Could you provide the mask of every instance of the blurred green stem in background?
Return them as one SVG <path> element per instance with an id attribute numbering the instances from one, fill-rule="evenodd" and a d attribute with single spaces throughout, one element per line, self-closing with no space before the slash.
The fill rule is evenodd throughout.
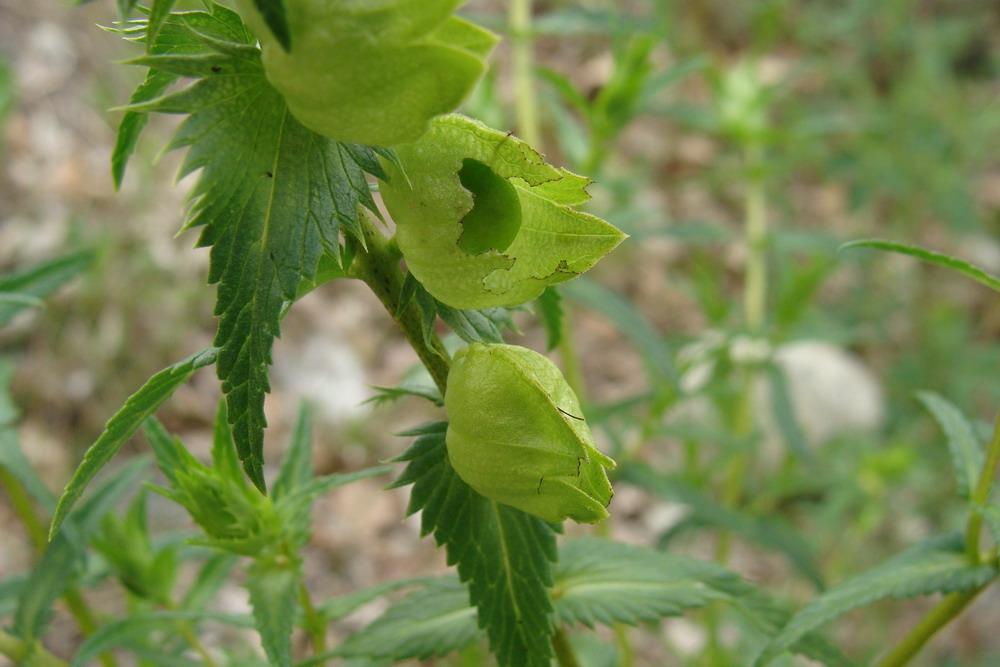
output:
<path id="1" fill-rule="evenodd" d="M 54 656 L 38 644 L 32 645 L 20 639 L 0 630 L 0 654 L 5 655 L 16 661 L 15 664 L 24 665 L 30 664 L 35 667 L 66 667 L 67 663 Z"/>
<path id="2" fill-rule="evenodd" d="M 520 137 L 537 150 L 541 149 L 541 135 L 539 126 L 533 78 L 532 37 L 531 19 L 532 15 L 532 0 L 511 0 L 508 15 L 512 54 L 512 66 L 515 85 L 515 100 L 517 116 L 518 133 Z"/>

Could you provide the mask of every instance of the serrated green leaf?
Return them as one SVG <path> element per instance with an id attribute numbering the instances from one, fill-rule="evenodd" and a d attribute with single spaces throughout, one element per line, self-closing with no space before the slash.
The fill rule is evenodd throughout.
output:
<path id="1" fill-rule="evenodd" d="M 94 533 L 100 520 L 146 471 L 148 461 L 140 458 L 133 461 L 116 472 L 96 489 L 68 518 L 66 527 L 51 540 L 21 590 L 14 618 L 14 631 L 18 636 L 29 640 L 42 636 L 49 619 L 52 605 L 71 583 L 84 557 L 83 544 Z"/>
<path id="2" fill-rule="evenodd" d="M 215 343 L 219 348 L 217 368 L 226 395 L 238 453 L 249 479 L 264 491 L 263 467 L 264 397 L 269 390 L 268 370 L 274 338 L 280 334 L 280 320 L 287 304 L 296 298 L 302 280 L 313 280 L 322 252 L 339 257 L 341 228 L 360 240 L 358 216 L 361 205 L 375 211 L 363 169 L 384 177 L 371 149 L 332 141 L 308 131 L 291 116 L 282 98 L 266 80 L 257 47 L 201 36 L 207 50 L 198 54 L 151 55 L 132 62 L 197 80 L 185 88 L 134 107 L 132 111 L 188 114 L 168 148 L 188 147 L 180 175 L 200 170 L 186 228 L 203 227 L 198 246 L 211 246 L 209 281 L 218 285 L 215 313 L 220 319 Z"/>
<path id="3" fill-rule="evenodd" d="M 38 305 L 38 301 L 53 293 L 61 286 L 89 267 L 94 259 L 94 253 L 90 251 L 81 251 L 9 273 L 0 275 L 0 293 L 14 298 L 0 299 L 0 327 L 9 323 L 17 313 L 26 308 Z"/>
<path id="4" fill-rule="evenodd" d="M 199 35 L 206 34 L 218 39 L 247 44 L 253 43 L 253 38 L 235 13 L 228 9 L 212 3 L 208 5 L 209 11 L 198 11 L 169 13 L 160 18 L 158 13 L 163 11 L 163 5 L 171 5 L 174 0 L 156 0 L 151 9 L 150 19 L 127 22 L 123 30 L 126 40 L 145 42 L 147 54 L 195 54 L 205 51 L 205 42 Z M 148 112 L 126 110 L 119 124 L 111 160 L 113 176 L 116 188 L 120 187 L 128 161 L 148 120 Z M 179 78 L 176 74 L 151 68 L 143 81 L 131 96 L 129 104 L 133 106 L 148 102 L 160 96 Z"/>
<path id="5" fill-rule="evenodd" d="M 680 615 L 685 609 L 702 606 L 715 599 L 726 599 L 731 596 L 713 586 L 715 579 L 736 577 L 716 564 L 605 540 L 583 538 L 566 542 L 561 548 L 552 595 L 558 621 L 570 624 L 579 622 L 593 628 L 598 622 L 610 626 L 619 622 L 635 625 L 643 621 L 654 621 L 664 616 Z"/>
<path id="6" fill-rule="evenodd" d="M 580 622 L 592 627 L 597 623 L 608 625 L 617 622 L 635 624 L 681 613 L 688 608 L 699 607 L 713 600 L 721 599 L 743 611 L 764 636 L 772 637 L 791 616 L 758 588 L 717 564 L 605 540 L 583 538 L 566 542 L 559 551 L 553 595 L 557 618 L 566 623 Z M 793 650 L 831 666 L 848 667 L 853 664 L 836 648 L 820 637 L 810 633 L 795 643 Z"/>
<path id="7" fill-rule="evenodd" d="M 20 592 L 27 580 L 27 575 L 15 575 L 13 576 L 6 576 L 0 580 L 0 616 L 5 616 L 14 612 Z"/>
<path id="8" fill-rule="evenodd" d="M 338 655 L 345 657 L 369 657 L 377 659 L 389 659 L 396 662 L 413 659 L 422 660 L 443 655 L 467 646 L 481 637 L 476 624 L 476 610 L 470 606 L 467 588 L 454 575 L 436 579 L 423 588 L 408 595 L 392 605 L 383 615 L 361 630 L 351 635 L 337 651 Z"/>
<path id="9" fill-rule="evenodd" d="M 917 397 L 931 413 L 944 432 L 956 478 L 957 490 L 963 499 L 969 499 L 980 473 L 985 455 L 970 423 L 957 407 L 938 394 L 926 391 L 917 393 Z"/>
<path id="10" fill-rule="evenodd" d="M 433 533 L 437 544 L 446 546 L 448 563 L 457 565 L 459 576 L 469 589 L 469 600 L 478 609 L 478 625 L 486 630 L 492 650 L 501 666 L 548 667 L 552 656 L 550 640 L 554 630 L 548 587 L 552 584 L 550 564 L 557 556 L 552 528 L 544 522 L 513 508 L 490 501 L 476 493 L 458 477 L 449 463 L 444 436 L 448 424 L 441 422 L 422 426 L 416 430 L 420 435 L 398 460 L 409 463 L 394 486 L 413 484 L 408 513 L 421 512 L 422 534 Z"/>
<path id="11" fill-rule="evenodd" d="M 160 632 L 177 633 L 184 626 L 193 622 L 214 621 L 240 628 L 253 628 L 252 619 L 247 615 L 205 611 L 161 611 L 135 614 L 103 624 L 99 629 L 82 643 L 70 662 L 71 667 L 82 667 L 92 664 L 101 653 L 117 647 L 128 647 L 139 640 L 146 640 L 152 633 Z"/>
<path id="12" fill-rule="evenodd" d="M 121 447 L 143 422 L 150 415 L 199 369 L 215 362 L 217 352 L 216 348 L 208 348 L 162 370 L 153 376 L 135 393 L 128 398 L 123 407 L 106 423 L 104 432 L 88 450 L 58 502 L 50 529 L 50 539 L 56 534 L 68 514 L 87 486 L 101 468 L 109 462 Z"/>
<path id="13" fill-rule="evenodd" d="M 261 637 L 261 642 L 272 665 L 279 667 L 288 667 L 292 664 L 291 649 L 291 637 L 295 616 L 301 571 L 298 563 L 283 563 L 256 561 L 248 570 L 246 585 L 250 595 L 250 603 L 253 609 L 254 626 Z"/>
<path id="14" fill-rule="evenodd" d="M 162 25 L 170 14 L 176 0 L 152 0 L 150 7 L 147 31 L 147 51 L 152 52 Z"/>
<path id="15" fill-rule="evenodd" d="M 966 261 L 938 252 L 929 250 L 919 247 L 886 240 L 874 239 L 867 239 L 846 243 L 840 246 L 840 250 L 861 247 L 865 247 L 894 252 L 914 257 L 932 264 L 953 270 L 997 291 L 1000 291 L 1000 278 L 993 275 Z"/>
<path id="16" fill-rule="evenodd" d="M 776 658 L 804 634 L 849 611 L 882 599 L 965 591 L 987 584 L 998 576 L 996 568 L 993 564 L 971 564 L 964 551 L 964 542 L 959 536 L 924 541 L 870 569 L 832 587 L 812 600 L 790 620 L 786 626 L 770 642 L 755 662 L 756 665 L 765 665 Z"/>
<path id="17" fill-rule="evenodd" d="M 709 525 L 731 531 L 751 541 L 784 554 L 795 569 L 805 576 L 821 591 L 824 587 L 824 580 L 811 547 L 797 532 L 774 518 L 751 516 L 724 506 L 706 494 L 677 478 L 658 474 L 645 464 L 633 463 L 625 465 L 621 471 L 621 478 L 651 491 L 665 498 L 686 504 L 697 518 Z"/>
<path id="18" fill-rule="evenodd" d="M 788 621 L 792 614 L 769 595 L 752 584 L 736 577 L 728 579 L 723 578 L 712 582 L 714 586 L 732 596 L 731 604 L 742 613 L 746 620 L 766 638 L 773 637 Z M 815 631 L 802 636 L 792 645 L 791 650 L 829 667 L 855 667 L 856 663 L 850 659 L 836 646 Z"/>

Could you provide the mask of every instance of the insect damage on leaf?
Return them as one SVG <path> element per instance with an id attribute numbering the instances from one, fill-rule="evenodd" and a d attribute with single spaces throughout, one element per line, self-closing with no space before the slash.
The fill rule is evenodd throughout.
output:
<path id="1" fill-rule="evenodd" d="M 548 286 L 570 280 L 590 267 L 619 244 L 626 236 L 607 222 L 573 207 L 590 199 L 585 190 L 590 180 L 544 163 L 543 157 L 520 140 L 463 116 L 451 115 L 433 120 L 430 130 L 417 141 L 396 147 L 399 165 L 384 163 L 389 179 L 379 184 L 383 199 L 397 226 L 396 240 L 410 271 L 436 299 L 454 308 L 469 309 L 519 305 L 538 297 Z"/>

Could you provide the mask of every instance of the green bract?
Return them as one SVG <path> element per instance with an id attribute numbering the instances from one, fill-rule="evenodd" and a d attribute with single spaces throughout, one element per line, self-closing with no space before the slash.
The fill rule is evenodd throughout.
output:
<path id="1" fill-rule="evenodd" d="M 463 116 L 452 115 L 435 118 L 428 131 L 416 142 L 395 147 L 402 170 L 385 160 L 389 181 L 379 184 L 384 201 L 397 226 L 396 240 L 410 271 L 436 299 L 454 308 L 467 309 L 517 305 L 538 297 L 546 286 L 569 280 L 587 269 L 621 242 L 626 236 L 607 222 L 572 208 L 590 199 L 585 189 L 590 180 L 544 163 L 543 157 L 522 141 Z"/>
<path id="2" fill-rule="evenodd" d="M 267 80 L 283 95 L 293 115 L 305 126 L 320 134 L 340 141 L 386 146 L 414 140 L 422 134 L 430 118 L 456 108 L 484 71 L 483 59 L 497 42 L 493 34 L 451 14 L 465 0 L 284 0 L 291 41 L 291 51 L 286 51 L 267 25 L 252 0 L 236 0 L 242 15 L 260 40 Z"/>
<path id="3" fill-rule="evenodd" d="M 464 481 L 485 497 L 518 508 L 553 524 L 570 517 L 578 522 L 596 522 L 608 516 L 606 508 L 613 494 L 605 469 L 615 468 L 615 462 L 597 450 L 577 398 L 555 365 L 544 356 L 523 347 L 508 345 L 488 345 L 476 343 L 457 352 L 448 379 L 445 401 L 450 420 L 446 436 L 447 451 L 453 468 Z"/>

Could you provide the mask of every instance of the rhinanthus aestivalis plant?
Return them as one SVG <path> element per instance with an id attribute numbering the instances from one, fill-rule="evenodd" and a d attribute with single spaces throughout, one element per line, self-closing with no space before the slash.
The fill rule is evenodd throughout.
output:
<path id="1" fill-rule="evenodd" d="M 990 491 L 1000 449 L 996 428 L 984 450 L 984 430 L 939 394 L 921 391 L 918 398 L 943 428 L 956 472 L 954 486 L 965 529 L 927 538 L 858 576 L 824 566 L 786 508 L 833 498 L 831 514 L 853 512 L 858 493 L 877 494 L 905 459 L 898 446 L 870 454 L 855 491 L 822 467 L 798 426 L 780 356 L 823 272 L 810 266 L 778 271 L 767 263 L 780 251 L 766 207 L 781 150 L 772 116 L 782 98 L 754 60 L 716 68 L 707 108 L 662 110 L 657 94 L 707 64 L 695 58 L 657 75 L 661 23 L 609 22 L 591 7 L 559 6 L 533 27 L 530 1 L 511 0 L 508 24 L 487 24 L 510 38 L 517 122 L 490 105 L 497 79 L 486 75 L 499 37 L 461 15 L 461 0 L 236 0 L 232 4 L 118 0 L 121 34 L 143 52 L 128 62 L 145 72 L 123 113 L 111 163 L 118 184 L 152 112 L 182 116 L 169 147 L 186 149 L 180 175 L 197 174 L 184 229 L 199 229 L 198 246 L 210 248 L 209 282 L 217 286 L 214 343 L 153 375 L 110 420 L 57 501 L 17 447 L 9 360 L 0 359 L 0 483 L 35 544 L 38 560 L 26 575 L 0 576 L 0 654 L 24 665 L 66 665 L 48 641 L 53 607 L 60 598 L 82 631 L 69 663 L 116 665 L 125 651 L 144 664 L 378 665 L 417 660 L 527 667 L 646 663 L 624 626 L 642 624 L 655 634 L 658 620 L 699 607 L 703 646 L 673 652 L 678 664 L 768 664 L 796 653 L 829 666 L 858 663 L 819 632 L 821 624 L 874 600 L 940 593 L 942 600 L 880 661 L 900 666 L 998 577 L 1000 510 Z M 324 476 L 313 469 L 309 409 L 302 408 L 280 462 L 264 461 L 265 403 L 275 342 L 286 315 L 307 293 L 332 280 L 360 280 L 378 298 L 421 362 L 394 387 L 378 388 L 378 402 L 417 396 L 441 419 L 400 433 L 410 444 L 390 464 Z M 689 120 L 718 143 L 730 200 L 743 198 L 745 258 L 692 279 L 712 325 L 731 332 L 691 343 L 698 353 L 673 355 L 660 332 L 617 293 L 582 275 L 627 238 L 596 211 L 643 239 L 664 232 L 634 222 L 641 210 L 632 167 L 608 159 L 626 125 L 650 109 Z M 390 581 L 321 601 L 309 549 L 315 500 L 341 485 L 396 472 L 392 487 L 409 487 L 409 513 L 420 513 L 421 533 L 445 548 L 453 574 Z M 649 380 L 636 394 L 596 405 L 580 375 L 570 322 L 575 301 L 598 310 L 637 348 Z M 617 35 L 606 81 L 586 95 L 554 69 L 532 69 L 530 45 L 538 31 L 574 36 L 597 26 Z M 214 365 L 223 393 L 211 430 L 211 461 L 203 461 L 153 415 L 197 370 Z M 780 554 L 816 594 L 798 613 L 726 568 L 736 539 Z M 0 325 L 35 304 L 94 258 L 77 253 L 0 277 Z M 685 506 L 640 547 L 613 541 L 611 523 L 656 498 Z M 138 480 L 187 513 L 190 531 L 162 537 L 148 524 L 151 495 L 144 488 L 120 517 L 113 508 Z M 1000 279 L 955 258 L 891 242 L 864 240 L 861 244 L 916 256 L 1000 289 Z M 151 447 L 160 476 L 154 484 L 141 457 L 95 482 L 96 475 L 139 429 Z M 126 614 L 96 613 L 82 591 L 108 579 L 121 585 Z M 337 622 L 366 603 L 403 588 L 411 589 L 360 630 Z M 542 353 L 513 343 L 517 324 L 542 327 L 566 374 Z M 780 468 L 754 459 L 772 429 L 770 409 L 791 452 Z M 202 627 L 209 622 L 256 630 L 260 647 L 208 639 Z M 708 529 L 716 563 L 675 555 L 677 542 Z M 249 611 L 219 612 L 215 600 L 230 579 L 247 588 Z M 536 114 L 548 113 L 560 158 L 545 159 Z M 742 272 L 742 309 L 730 307 L 724 276 Z M 612 627 L 614 642 L 570 632 L 578 625 Z M 614 498 L 613 484 L 643 488 L 648 495 Z M 599 175 L 606 197 L 590 202 L 590 177 Z M 769 282 L 792 280 L 783 293 L 768 295 Z M 333 511 L 365 515 L 364 508 L 331 506 Z M 40 522 L 52 517 L 48 543 Z M 535 76 L 548 86 L 535 98 Z"/>

